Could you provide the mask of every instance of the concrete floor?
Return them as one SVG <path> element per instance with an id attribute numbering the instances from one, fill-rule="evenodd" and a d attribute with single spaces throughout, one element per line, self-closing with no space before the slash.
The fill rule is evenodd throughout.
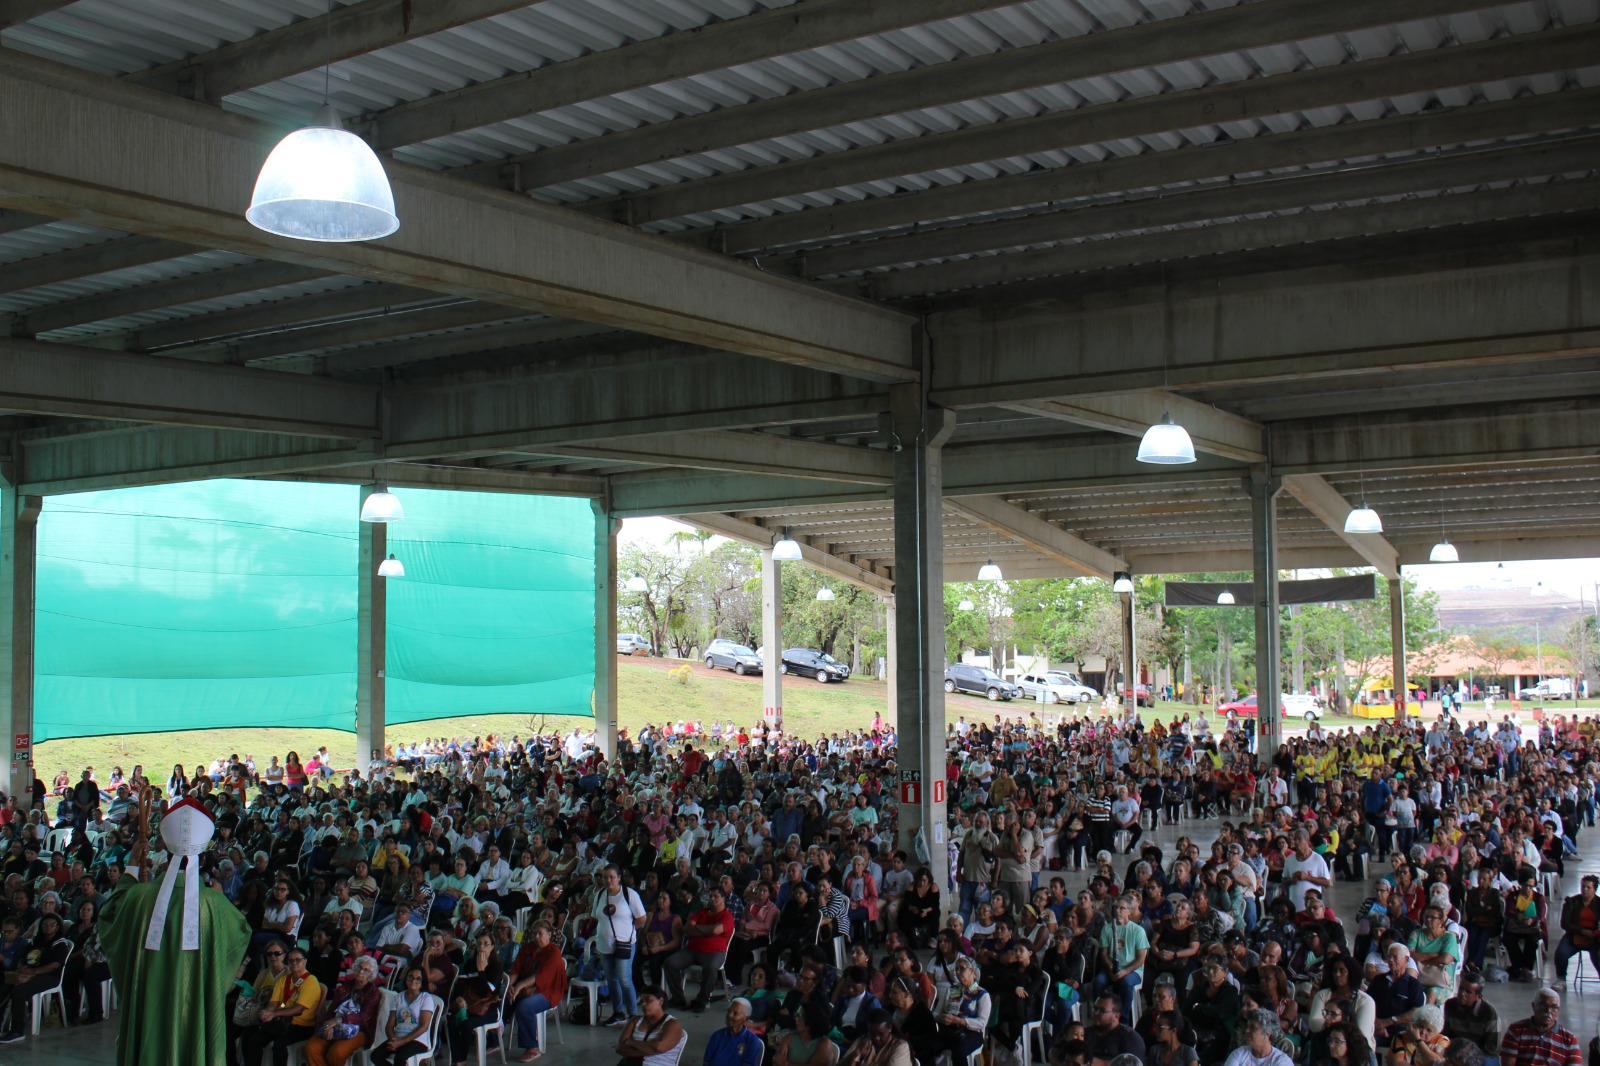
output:
<path id="1" fill-rule="evenodd" d="M 110 1066 L 116 1063 L 114 1018 L 97 1027 L 63 1030 L 50 1021 L 41 1036 L 22 1045 L 0 1046 L 0 1066 L 35 1064 L 46 1066 Z M 563 1025 L 564 1045 L 556 1041 L 540 1062 L 552 1066 L 597 1066 L 615 1061 L 616 1030 Z M 1568 990 L 1563 997 L 1562 1023 L 1587 1041 L 1600 1031 L 1600 987 L 1590 981 L 1582 994 Z M 1486 996 L 1508 1023 L 1529 1016 L 1534 985 L 1505 983 L 1487 985 Z M 690 1035 L 683 1062 L 688 1066 L 699 1062 L 709 1034 L 722 1023 L 721 1005 L 716 1004 L 704 1015 L 680 1016 Z M 1600 873 L 1600 829 L 1589 829 L 1579 839 L 1584 858 L 1568 863 L 1564 889 L 1567 894 L 1577 892 L 1581 873 Z M 1352 916 L 1366 893 L 1364 887 L 1336 880 L 1329 901 L 1337 913 L 1345 917 Z M 1199 841 L 1204 854 L 1212 835 L 1204 822 L 1188 822 L 1177 828 L 1163 827 L 1154 838 L 1169 849 L 1181 832 Z M 1087 880 L 1087 874 L 1069 874 L 1068 886 L 1075 892 Z M 1552 901 L 1552 911 L 1559 913 L 1559 902 Z M 490 1062 L 500 1061 L 491 1050 Z"/>

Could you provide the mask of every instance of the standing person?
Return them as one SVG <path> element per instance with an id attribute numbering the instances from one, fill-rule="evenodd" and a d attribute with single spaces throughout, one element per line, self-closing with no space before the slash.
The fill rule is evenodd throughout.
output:
<path id="1" fill-rule="evenodd" d="M 686 946 L 673 954 L 665 962 L 666 981 L 671 993 L 670 1003 L 684 1003 L 686 998 L 686 974 L 691 967 L 699 965 L 702 975 L 700 989 L 690 1009 L 700 1013 L 706 1009 L 714 984 L 718 982 L 735 926 L 733 915 L 726 905 L 726 896 L 719 886 L 709 891 L 707 906 L 692 915 L 685 928 Z"/>
<path id="2" fill-rule="evenodd" d="M 1306 893 L 1315 886 L 1325 890 L 1332 883 L 1331 872 L 1324 857 L 1313 850 L 1308 830 L 1295 830 L 1293 852 L 1285 858 L 1282 870 L 1282 878 L 1297 913 L 1304 910 Z"/>
<path id="3" fill-rule="evenodd" d="M 607 976 L 614 1012 L 606 1024 L 611 1027 L 623 1025 L 640 1009 L 632 979 L 633 961 L 639 934 L 647 919 L 647 913 L 637 892 L 622 885 L 620 868 L 611 864 L 604 869 L 604 890 L 597 893 L 591 914 L 597 919 L 596 948 Z"/>
<path id="4" fill-rule="evenodd" d="M 543 1054 L 538 1043 L 537 1016 L 559 1007 L 569 986 L 566 969 L 560 950 L 552 942 L 552 930 L 549 922 L 541 920 L 530 929 L 514 961 L 511 976 L 510 998 L 516 1012 L 518 1041 L 523 1051 L 519 1061 L 529 1062 Z"/>
<path id="5" fill-rule="evenodd" d="M 1561 995 L 1552 988 L 1537 989 L 1532 1005 L 1532 1015 L 1509 1026 L 1501 1043 L 1500 1066 L 1582 1066 L 1582 1050 L 1577 1036 L 1560 1025 Z"/>
<path id="6" fill-rule="evenodd" d="M 1029 902 L 1033 872 L 1031 864 L 1036 833 L 1024 825 L 1020 816 L 1012 809 L 1005 814 L 996 816 L 997 833 L 1000 843 L 997 853 L 999 857 L 998 883 L 1000 888 L 1008 898 L 1012 914 L 1020 914 Z"/>
<path id="7" fill-rule="evenodd" d="M 973 911 L 979 901 L 980 889 L 986 890 L 994 883 L 995 854 L 1000 842 L 990 827 L 988 811 L 980 810 L 973 814 L 973 825 L 963 833 L 960 839 L 960 894 L 959 911 L 964 922 L 970 923 Z"/>

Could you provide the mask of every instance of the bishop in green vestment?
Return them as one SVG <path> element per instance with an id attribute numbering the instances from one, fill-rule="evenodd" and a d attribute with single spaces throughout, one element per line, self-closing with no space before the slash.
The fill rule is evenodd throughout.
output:
<path id="1" fill-rule="evenodd" d="M 159 883 L 133 883 L 126 876 L 104 906 L 99 919 L 101 937 L 120 1002 L 117 1063 L 122 1066 L 218 1066 L 224 1065 L 228 1014 L 226 998 L 250 943 L 251 933 L 244 916 L 221 892 L 199 884 L 196 858 L 210 836 L 210 813 L 190 799 L 171 808 L 160 828 L 173 856 L 167 874 Z"/>

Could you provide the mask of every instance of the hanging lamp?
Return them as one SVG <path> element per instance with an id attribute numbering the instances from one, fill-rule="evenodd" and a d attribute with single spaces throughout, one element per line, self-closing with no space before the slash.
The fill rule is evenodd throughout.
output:
<path id="1" fill-rule="evenodd" d="M 816 600 L 821 601 L 832 601 L 836 599 L 836 595 L 829 586 L 823 585 L 816 594 Z"/>
<path id="2" fill-rule="evenodd" d="M 1224 589 L 1218 596 L 1216 602 L 1220 605 L 1234 605 L 1236 602 L 1235 596 L 1230 590 Z"/>
<path id="3" fill-rule="evenodd" d="M 798 561 L 802 559 L 802 553 L 800 545 L 789 536 L 788 530 L 785 526 L 782 537 L 774 543 L 771 552 L 772 559 L 776 561 Z"/>
<path id="4" fill-rule="evenodd" d="M 1113 592 L 1121 594 L 1133 593 L 1134 587 L 1130 573 L 1123 571 L 1115 572 L 1113 584 Z"/>
<path id="5" fill-rule="evenodd" d="M 1002 580 L 1002 573 L 1000 568 L 995 564 L 991 558 L 978 570 L 977 579 L 984 581 L 998 581 Z"/>
<path id="6" fill-rule="evenodd" d="M 394 554 L 390 554 L 387 558 L 380 563 L 377 571 L 378 575 L 387 578 L 404 578 L 406 573 L 403 563 L 398 560 Z"/>
<path id="7" fill-rule="evenodd" d="M 1144 463 L 1162 465 L 1178 465 L 1196 462 L 1196 456 L 1191 438 L 1183 427 L 1175 423 L 1169 412 L 1164 414 L 1162 421 L 1149 427 L 1142 438 L 1137 455 L 1137 460 Z"/>
<path id="8" fill-rule="evenodd" d="M 625 586 L 627 591 L 631 593 L 641 593 L 648 590 L 648 583 L 642 576 L 635 574 L 628 579 Z"/>
<path id="9" fill-rule="evenodd" d="M 372 523 L 387 523 L 400 521 L 405 518 L 404 509 L 398 497 L 386 489 L 381 489 L 368 495 L 362 504 L 359 520 Z"/>
<path id="10" fill-rule="evenodd" d="M 1362 505 L 1350 511 L 1344 522 L 1344 531 L 1348 533 L 1381 533 L 1383 529 L 1382 521 L 1376 511 L 1366 505 L 1364 499 Z"/>
<path id="11" fill-rule="evenodd" d="M 1429 561 L 1436 563 L 1454 563 L 1459 561 L 1459 553 L 1455 545 L 1451 544 L 1446 537 L 1441 536 L 1441 541 L 1433 546 L 1430 552 Z"/>
<path id="12" fill-rule="evenodd" d="M 958 605 L 958 611 L 967 612 L 973 611 L 975 606 L 971 598 L 963 598 Z"/>

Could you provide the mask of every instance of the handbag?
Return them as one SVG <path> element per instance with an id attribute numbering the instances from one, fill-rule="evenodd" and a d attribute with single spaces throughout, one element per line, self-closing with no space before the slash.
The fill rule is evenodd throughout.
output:
<path id="1" fill-rule="evenodd" d="M 615 942 L 613 949 L 609 954 L 612 958 L 619 959 L 629 959 L 633 957 L 634 944 L 633 940 L 626 942 Z"/>
<path id="2" fill-rule="evenodd" d="M 1420 982 L 1424 987 L 1449 988 L 1451 983 L 1449 979 L 1446 967 L 1440 964 L 1427 964 L 1420 968 L 1419 976 Z"/>
<path id="3" fill-rule="evenodd" d="M 231 1018 L 232 1024 L 238 1027 L 253 1027 L 260 1024 L 260 1012 L 262 1008 L 261 1000 L 253 993 L 241 995 L 236 1002 Z"/>

